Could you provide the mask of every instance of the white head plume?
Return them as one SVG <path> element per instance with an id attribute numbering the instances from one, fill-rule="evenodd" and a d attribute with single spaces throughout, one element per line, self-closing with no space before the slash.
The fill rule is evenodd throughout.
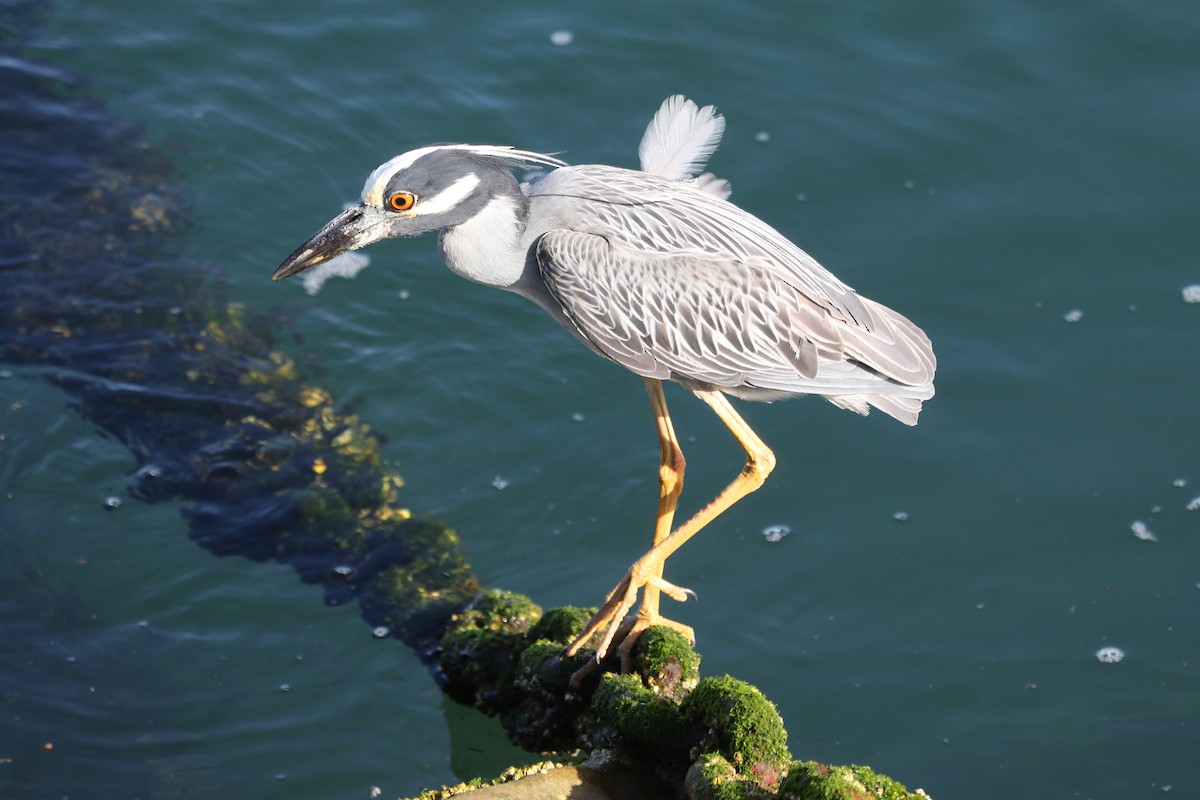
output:
<path id="1" fill-rule="evenodd" d="M 641 170 L 673 180 L 687 180 L 701 175 L 708 159 L 719 146 L 725 127 L 725 120 L 712 105 L 701 108 L 682 95 L 673 95 L 664 101 L 648 126 L 639 147 Z"/>

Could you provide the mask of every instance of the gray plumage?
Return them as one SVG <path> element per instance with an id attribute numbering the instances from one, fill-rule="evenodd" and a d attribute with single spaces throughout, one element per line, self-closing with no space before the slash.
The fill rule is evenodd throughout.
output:
<path id="1" fill-rule="evenodd" d="M 447 267 L 470 280 L 513 291 L 536 302 L 591 349 L 639 375 L 759 401 L 812 393 L 864 415 L 871 405 L 907 424 L 915 424 L 923 401 L 932 397 L 935 360 L 928 337 L 904 316 L 859 295 L 766 223 L 727 201 L 729 183 L 701 171 L 720 139 L 725 122 L 714 110 L 675 96 L 664 103 L 639 148 L 644 171 L 597 165 L 568 166 L 552 156 L 493 146 L 440 145 L 409 152 L 381 165 L 366 182 L 361 203 L 340 215 L 288 258 L 272 277 L 285 278 L 340 253 L 383 239 L 441 229 L 440 250 Z M 550 173 L 519 185 L 511 170 L 522 167 L 551 168 Z M 396 210 L 406 202 L 406 194 L 415 195 L 411 208 Z"/>

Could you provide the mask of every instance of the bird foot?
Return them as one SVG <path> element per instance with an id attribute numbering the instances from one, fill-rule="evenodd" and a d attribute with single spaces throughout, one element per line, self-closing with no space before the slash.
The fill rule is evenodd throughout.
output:
<path id="1" fill-rule="evenodd" d="M 627 616 L 635 601 L 639 590 L 647 585 L 680 602 L 698 599 L 694 591 L 667 582 L 639 563 L 634 565 L 622 580 L 607 597 L 604 603 L 583 632 L 566 650 L 566 656 L 574 655 L 598 632 L 603 630 L 603 635 L 596 649 L 595 657 L 572 675 L 571 684 L 574 688 L 601 664 L 614 642 L 619 641 L 617 649 L 621 673 L 629 673 L 633 649 L 638 639 L 644 631 L 653 626 L 666 626 L 682 634 L 691 644 L 695 642 L 694 631 L 690 626 L 665 618 L 657 611 L 657 598 L 651 603 L 646 603 L 646 598 L 636 614 Z"/>

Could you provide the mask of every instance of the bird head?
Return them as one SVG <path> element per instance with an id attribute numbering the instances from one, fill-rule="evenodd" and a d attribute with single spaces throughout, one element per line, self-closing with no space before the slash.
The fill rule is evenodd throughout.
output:
<path id="1" fill-rule="evenodd" d="M 292 276 L 339 255 L 384 239 L 412 236 L 461 224 L 475 216 L 495 195 L 520 193 L 510 169 L 523 165 L 558 167 L 565 163 L 551 156 L 499 146 L 461 145 L 436 145 L 407 152 L 384 163 L 374 170 L 365 183 L 359 202 L 339 214 L 291 254 L 273 273 L 272 279 L 279 280 Z"/>

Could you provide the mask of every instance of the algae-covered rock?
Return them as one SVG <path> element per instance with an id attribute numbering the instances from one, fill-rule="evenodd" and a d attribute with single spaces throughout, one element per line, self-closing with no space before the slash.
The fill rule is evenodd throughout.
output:
<path id="1" fill-rule="evenodd" d="M 636 642 L 631 665 L 634 672 L 641 676 L 646 686 L 656 694 L 670 699 L 679 700 L 698 685 L 700 657 L 681 633 L 664 626 L 654 626 L 646 630 Z"/>
<path id="2" fill-rule="evenodd" d="M 685 789 L 689 800 L 767 800 L 776 796 L 752 780 L 741 774 L 719 753 L 707 753 L 698 758 L 687 771 L 684 781 Z"/>
<path id="3" fill-rule="evenodd" d="M 724 756 L 738 772 L 752 777 L 763 786 L 773 788 L 778 784 L 791 757 L 786 747 L 786 734 L 782 720 L 775 707 L 752 685 L 728 676 L 703 679 L 683 701 L 682 708 L 685 719 L 696 722 L 707 729 L 702 749 L 715 751 Z"/>
<path id="4" fill-rule="evenodd" d="M 445 691 L 457 701 L 477 708 L 490 715 L 498 713 L 503 707 L 513 681 L 512 674 L 519 657 L 528 644 L 527 633 L 542 616 L 541 609 L 524 596 L 502 591 L 488 591 L 479 596 L 465 608 L 452 616 L 446 633 L 441 640 L 438 661 L 445 679 Z"/>
<path id="5" fill-rule="evenodd" d="M 587 624 L 596 612 L 596 608 L 584 608 L 572 606 L 565 606 L 545 611 L 542 617 L 530 631 L 529 638 L 534 641 L 547 640 L 558 643 L 565 647 L 583 632 Z"/>
<path id="6" fill-rule="evenodd" d="M 592 699 L 592 709 L 601 723 L 613 727 L 631 742 L 648 751 L 656 758 L 678 758 L 681 752 L 686 753 L 688 746 L 686 726 L 677 703 L 645 686 L 641 677 L 634 674 L 623 675 L 605 672 Z"/>
<path id="7" fill-rule="evenodd" d="M 922 789 L 910 793 L 903 785 L 864 766 L 831 766 L 812 761 L 797 761 L 792 764 L 786 777 L 779 789 L 779 799 L 784 800 L 918 800 L 929 797 Z"/>

